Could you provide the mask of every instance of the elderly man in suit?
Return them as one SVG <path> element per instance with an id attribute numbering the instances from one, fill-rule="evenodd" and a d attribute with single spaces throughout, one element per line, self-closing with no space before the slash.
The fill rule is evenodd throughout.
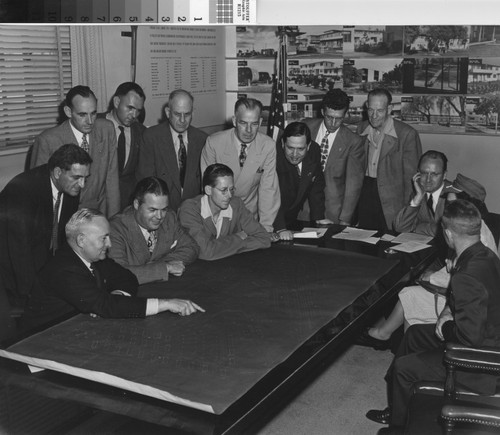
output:
<path id="1" fill-rule="evenodd" d="M 117 139 L 117 156 L 119 177 L 120 197 L 120 210 L 131 204 L 131 197 L 137 182 L 135 177 L 135 173 L 139 157 L 139 149 L 143 133 L 146 129 L 138 120 L 139 115 L 142 113 L 146 97 L 143 90 L 137 83 L 131 82 L 124 82 L 118 86 L 112 98 L 110 105 L 110 110 L 106 113 L 98 114 L 98 118 L 103 118 L 112 122 L 115 128 L 115 132 Z"/>
<path id="2" fill-rule="evenodd" d="M 273 226 L 282 240 L 293 240 L 292 230 L 299 230 L 298 216 L 306 200 L 309 202 L 310 220 L 320 224 L 330 223 L 331 221 L 325 220 L 325 182 L 320 160 L 321 156 L 319 145 L 311 140 L 311 133 L 306 124 L 301 122 L 293 122 L 286 127 L 280 142 L 277 146 L 277 172 L 280 186 L 281 204 Z"/>
<path id="3" fill-rule="evenodd" d="M 165 110 L 167 121 L 147 129 L 143 135 L 143 143 L 141 147 L 136 175 L 137 181 L 146 177 L 153 176 L 163 179 L 167 183 L 169 194 L 169 207 L 176 212 L 183 200 L 193 197 L 201 193 L 200 157 L 207 135 L 191 125 L 194 99 L 190 93 L 184 90 L 175 90 L 170 94 L 167 106 Z"/>
<path id="4" fill-rule="evenodd" d="M 312 138 L 320 145 L 321 153 L 321 165 L 324 172 L 325 182 L 325 197 L 326 217 L 330 222 L 347 225 L 351 224 L 358 203 L 366 167 L 366 159 L 362 138 L 350 131 L 350 130 L 342 124 L 349 108 L 349 96 L 340 89 L 334 89 L 326 94 L 322 102 L 322 119 L 307 119 L 303 121 L 310 127 Z"/>
<path id="5" fill-rule="evenodd" d="M 105 217 L 97 210 L 81 209 L 72 216 L 66 226 L 67 246 L 59 251 L 48 263 L 40 273 L 42 286 L 38 292 L 34 294 L 23 318 L 23 328 L 27 330 L 61 319 L 72 313 L 81 312 L 105 318 L 140 318 L 168 311 L 182 315 L 188 315 L 204 310 L 196 304 L 188 300 L 145 298 L 137 297 L 138 282 L 135 275 L 106 256 L 111 244 L 109 235 L 110 231 L 109 224 Z"/>
<path id="6" fill-rule="evenodd" d="M 92 160 L 86 151 L 73 144 L 66 144 L 55 151 L 51 156 L 48 163 L 20 174 L 11 180 L 0 194 L 0 231 L 0 272 L 3 277 L 5 287 L 14 306 L 23 306 L 30 294 L 39 286 L 38 273 L 57 249 L 66 243 L 64 227 L 71 216 L 78 208 L 80 192 L 85 185 Z"/>
<path id="7" fill-rule="evenodd" d="M 404 206 L 412 192 L 413 185 L 412 178 L 417 170 L 419 159 L 422 153 L 421 143 L 417 131 L 411 127 L 391 117 L 392 107 L 392 97 L 389 91 L 381 87 L 368 92 L 367 107 L 368 120 L 360 123 L 357 130 L 358 134 L 364 137 L 364 145 L 367 157 L 367 167 L 358 207 L 359 227 L 384 231 L 390 228 L 396 215 Z"/>
<path id="8" fill-rule="evenodd" d="M 111 221 L 111 242 L 110 257 L 120 264 L 133 272 L 137 277 L 140 284 L 161 280 L 167 280 L 169 273 L 178 276 L 183 274 L 186 266 L 197 259 L 199 251 L 199 247 L 180 225 L 174 212 L 168 209 L 168 187 L 162 179 L 154 177 L 147 177 L 138 183 L 134 192 L 133 206 L 127 207 L 122 213 L 115 216 Z"/>
<path id="9" fill-rule="evenodd" d="M 276 146 L 273 140 L 258 131 L 262 121 L 262 105 L 259 100 L 248 98 L 241 98 L 235 104 L 233 120 L 233 129 L 215 133 L 208 137 L 201 157 L 201 168 L 204 172 L 208 166 L 215 163 L 222 163 L 230 167 L 234 173 L 236 195 L 242 199 L 245 205 L 255 216 L 268 232 L 272 232 L 274 223 L 280 204 L 279 184 L 276 171 Z"/>
<path id="10" fill-rule="evenodd" d="M 112 216 L 120 210 L 120 196 L 117 161 L 117 142 L 112 123 L 104 119 L 96 119 L 97 113 L 97 101 L 95 95 L 87 86 L 74 86 L 67 94 L 64 107 L 64 112 L 68 119 L 60 125 L 44 131 L 36 138 L 32 148 L 31 163 L 32 168 L 46 163 L 53 152 L 63 145 L 69 143 L 76 144 L 89 153 L 92 159 L 91 176 L 80 194 L 80 206 L 98 209 L 107 216 Z"/>

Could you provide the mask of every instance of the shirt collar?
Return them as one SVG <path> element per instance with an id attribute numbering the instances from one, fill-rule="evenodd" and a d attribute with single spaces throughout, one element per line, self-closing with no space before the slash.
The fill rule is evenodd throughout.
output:
<path id="1" fill-rule="evenodd" d="M 169 126 L 172 136 L 174 143 L 178 143 L 179 139 L 179 134 L 181 134 L 183 138 L 183 141 L 185 145 L 188 143 L 187 133 L 187 129 L 182 133 L 180 133 L 174 130 L 169 123 Z"/>
<path id="2" fill-rule="evenodd" d="M 213 218 L 213 215 L 210 206 L 208 198 L 208 195 L 203 195 L 201 199 L 201 215 L 203 219 L 212 218 Z M 226 210 L 221 210 L 218 217 L 222 218 L 226 217 L 230 220 L 232 220 L 233 211 L 231 206 L 230 204 Z"/>
<path id="3" fill-rule="evenodd" d="M 51 187 L 52 194 L 53 200 L 57 200 L 58 195 L 59 191 L 55 185 L 52 179 L 52 177 L 50 177 Z"/>
<path id="4" fill-rule="evenodd" d="M 78 144 L 79 144 L 82 142 L 83 138 L 83 133 L 76 129 L 71 122 L 71 120 L 70 119 L 69 123 L 73 133 L 75 136 L 77 140 Z M 87 134 L 87 141 L 89 141 L 89 134 Z"/>
<path id="5" fill-rule="evenodd" d="M 430 194 L 428 195 L 432 195 L 433 199 L 433 204 L 437 204 L 438 201 L 444 188 L 444 182 L 443 182 L 440 188 L 437 189 L 437 190 Z"/>
<path id="6" fill-rule="evenodd" d="M 113 112 L 108 112 L 106 115 L 106 119 L 110 121 L 114 124 L 115 129 L 118 129 L 120 126 L 124 128 L 124 129 L 131 128 L 127 126 L 125 126 L 119 123 L 113 114 Z"/>
<path id="7" fill-rule="evenodd" d="M 386 122 L 382 131 L 383 134 L 391 136 L 397 139 L 397 135 L 394 124 L 394 119 L 390 116 Z M 371 125 L 369 122 L 365 129 L 361 132 L 360 136 L 364 136 L 368 135 L 375 130 Z"/>

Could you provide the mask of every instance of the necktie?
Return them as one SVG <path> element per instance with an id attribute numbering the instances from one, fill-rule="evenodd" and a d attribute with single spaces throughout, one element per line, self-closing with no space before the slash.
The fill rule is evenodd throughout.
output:
<path id="1" fill-rule="evenodd" d="M 180 182 L 182 188 L 183 186 L 185 177 L 186 165 L 186 161 L 187 157 L 186 148 L 184 143 L 182 134 L 177 135 L 179 139 L 179 143 L 178 160 L 179 164 Z"/>
<path id="2" fill-rule="evenodd" d="M 242 143 L 241 146 L 239 157 L 239 161 L 240 167 L 243 167 L 247 156 L 246 155 L 246 149 L 247 145 Z"/>
<path id="3" fill-rule="evenodd" d="M 53 208 L 53 221 L 52 225 L 51 244 L 50 248 L 52 251 L 53 256 L 58 247 L 58 219 L 59 209 L 61 201 L 62 192 L 58 192 L 57 198 Z"/>
<path id="4" fill-rule="evenodd" d="M 87 138 L 87 133 L 83 134 L 81 145 L 80 145 L 82 149 L 86 151 L 88 154 L 89 150 L 89 144 Z"/>
<path id="5" fill-rule="evenodd" d="M 429 194 L 427 201 L 427 205 L 432 215 L 434 215 L 433 203 L 433 199 L 432 194 Z"/>
<path id="6" fill-rule="evenodd" d="M 154 231 L 149 231 L 149 236 L 147 242 L 147 246 L 150 253 L 150 256 L 153 252 L 156 244 L 157 239 L 156 236 L 156 231 L 152 230 Z"/>
<path id="7" fill-rule="evenodd" d="M 300 165 L 297 165 L 295 166 L 298 174 L 299 178 L 301 177 L 301 170 L 299 166 Z"/>
<path id="8" fill-rule="evenodd" d="M 90 268 L 96 280 L 96 282 L 98 289 L 102 289 L 103 285 L 101 284 L 103 284 L 99 270 L 94 266 L 94 263 L 90 263 Z"/>
<path id="9" fill-rule="evenodd" d="M 123 171 L 125 165 L 126 149 L 126 141 L 125 137 L 124 128 L 123 126 L 119 126 L 120 133 L 118 139 L 118 147 L 117 151 L 118 163 L 119 173 L 121 174 Z"/>
<path id="10" fill-rule="evenodd" d="M 327 131 L 321 142 L 321 163 L 322 169 L 324 172 L 326 162 L 328 157 L 328 148 L 329 150 L 328 143 L 328 137 L 330 133 L 331 132 Z"/>

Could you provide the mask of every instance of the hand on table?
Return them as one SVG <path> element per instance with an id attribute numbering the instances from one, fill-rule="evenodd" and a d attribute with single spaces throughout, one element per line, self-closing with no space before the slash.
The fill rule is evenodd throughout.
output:
<path id="1" fill-rule="evenodd" d="M 205 312 L 205 310 L 201 307 L 195 303 L 189 300 L 177 299 L 159 299 L 159 312 L 166 311 L 170 311 L 178 314 L 181 316 L 187 316 L 192 314 L 198 311 Z"/>
<path id="2" fill-rule="evenodd" d="M 174 260 L 166 263 L 166 265 L 168 273 L 177 276 L 181 276 L 185 270 L 185 266 L 183 262 L 178 260 Z"/>

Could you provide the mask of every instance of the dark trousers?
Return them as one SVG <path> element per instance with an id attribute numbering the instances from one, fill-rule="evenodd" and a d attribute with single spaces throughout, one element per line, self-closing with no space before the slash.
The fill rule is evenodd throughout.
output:
<path id="1" fill-rule="evenodd" d="M 376 178 L 365 176 L 358 204 L 358 224 L 360 228 L 376 230 L 384 232 L 388 230 L 379 195 Z"/>

